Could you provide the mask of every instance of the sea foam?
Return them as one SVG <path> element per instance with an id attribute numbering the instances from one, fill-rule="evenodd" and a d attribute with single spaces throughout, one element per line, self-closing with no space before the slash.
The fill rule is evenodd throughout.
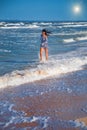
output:
<path id="1" fill-rule="evenodd" d="M 83 58 L 81 58 L 75 57 L 77 58 L 72 58 L 62 59 L 62 61 L 60 60 L 52 60 L 52 58 L 50 62 L 50 60 L 46 63 L 41 63 L 37 65 L 38 66 L 32 69 L 27 69 L 20 71 L 16 70 L 18 71 L 12 71 L 14 72 L 5 75 L 1 77 L 0 78 L 0 88 L 4 88 L 8 86 L 15 86 L 23 84 L 30 82 L 32 82 L 46 78 L 52 76 L 57 75 L 59 76 L 63 74 L 75 71 L 82 69 L 82 66 L 86 64 L 87 62 L 87 57 Z"/>

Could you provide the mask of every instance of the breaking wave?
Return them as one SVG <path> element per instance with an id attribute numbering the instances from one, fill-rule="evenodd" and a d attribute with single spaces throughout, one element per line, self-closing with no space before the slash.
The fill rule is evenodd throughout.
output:
<path id="1" fill-rule="evenodd" d="M 13 29 L 22 28 L 32 28 L 30 29 L 34 28 L 38 28 L 40 27 L 36 24 L 26 23 L 21 22 L 19 23 L 9 23 L 1 22 L 0 24 L 0 28 L 5 29 L 11 29 L 15 28 Z"/>
<path id="2" fill-rule="evenodd" d="M 78 37 L 76 38 L 64 39 L 65 44 L 66 43 L 70 43 L 78 41 L 86 41 L 87 39 L 87 37 L 85 36 L 83 37 Z"/>
<path id="3" fill-rule="evenodd" d="M 76 41 L 72 38 L 70 39 L 64 39 L 64 42 L 67 43 L 73 42 Z"/>
<path id="4" fill-rule="evenodd" d="M 73 57 L 71 58 L 67 56 L 66 55 L 66 59 L 64 56 L 64 60 L 62 56 L 61 58 L 62 58 L 62 62 L 60 58 L 58 61 L 57 59 L 53 60 L 55 59 L 51 59 L 46 63 L 47 62 L 43 63 L 38 63 L 38 64 L 35 68 L 27 69 L 19 71 L 17 70 L 12 72 L 12 73 L 4 75 L 5 76 L 0 77 L 0 88 L 4 88 L 8 86 L 15 86 L 23 84 L 30 82 L 32 82 L 46 78 L 52 76 L 56 75 L 61 76 L 59 75 L 64 74 L 70 72 L 76 71 L 82 69 L 82 66 L 86 64 L 87 64 L 87 57 L 77 57 L 73 58 Z"/>

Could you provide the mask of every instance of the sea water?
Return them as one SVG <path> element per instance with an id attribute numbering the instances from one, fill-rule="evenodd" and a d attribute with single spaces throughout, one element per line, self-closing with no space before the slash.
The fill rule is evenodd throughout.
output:
<path id="1" fill-rule="evenodd" d="M 14 86 L 22 84 L 29 82 L 38 80 L 51 76 L 57 75 L 59 76 L 66 73 L 75 71 L 80 70 L 86 66 L 87 62 L 87 22 L 29 22 L 7 21 L 4 21 L 0 22 L 0 87 Z M 51 33 L 48 38 L 49 50 L 49 61 L 41 64 L 39 61 L 40 38 L 41 32 L 44 28 L 51 32 Z"/>

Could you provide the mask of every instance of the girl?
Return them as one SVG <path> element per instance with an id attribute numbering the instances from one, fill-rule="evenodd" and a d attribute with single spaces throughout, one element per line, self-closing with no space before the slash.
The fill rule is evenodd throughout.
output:
<path id="1" fill-rule="evenodd" d="M 45 52 L 46 60 L 48 60 L 48 34 L 46 33 L 48 33 L 44 28 L 42 31 L 41 38 L 40 51 L 40 61 L 42 61 L 42 57 L 43 51 Z"/>

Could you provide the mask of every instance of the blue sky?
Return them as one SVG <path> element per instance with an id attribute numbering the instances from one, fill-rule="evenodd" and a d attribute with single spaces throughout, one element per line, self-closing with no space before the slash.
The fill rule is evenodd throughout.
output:
<path id="1" fill-rule="evenodd" d="M 73 20 L 77 21 L 81 20 L 82 22 L 83 20 L 87 21 L 87 0 L 0 0 L 0 20 L 29 20 L 29 21 L 33 20 L 38 21 L 36 20 L 44 21 L 42 20 L 47 21 L 51 21 L 49 20 L 55 21 L 53 20 L 62 21 L 69 21 Z M 73 10 L 72 7 L 77 5 L 79 5 L 81 9 L 81 12 L 76 14 Z"/>

